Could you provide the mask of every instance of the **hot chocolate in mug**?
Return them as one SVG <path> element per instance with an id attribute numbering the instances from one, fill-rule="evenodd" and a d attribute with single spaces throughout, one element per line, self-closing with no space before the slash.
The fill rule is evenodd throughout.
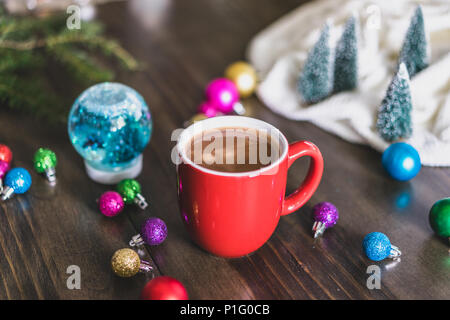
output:
<path id="1" fill-rule="evenodd" d="M 289 214 L 295 211 L 308 201 L 319 185 L 323 171 L 323 159 L 319 150 L 312 142 L 300 141 L 289 144 L 283 134 L 277 129 L 264 121 L 242 116 L 224 116 L 211 118 L 193 124 L 184 130 L 178 140 L 177 149 L 180 161 L 177 167 L 179 205 L 182 219 L 191 237 L 198 245 L 215 255 L 232 258 L 246 255 L 260 248 L 272 235 L 281 216 Z M 278 142 L 278 155 L 271 162 L 257 170 L 245 172 L 226 172 L 210 169 L 192 159 L 191 148 L 192 139 L 200 133 L 222 128 L 242 128 L 242 130 L 254 130 L 267 133 L 273 143 Z M 299 158 L 305 156 L 311 157 L 309 171 L 305 179 L 295 192 L 285 198 L 285 194 L 288 168 Z"/>

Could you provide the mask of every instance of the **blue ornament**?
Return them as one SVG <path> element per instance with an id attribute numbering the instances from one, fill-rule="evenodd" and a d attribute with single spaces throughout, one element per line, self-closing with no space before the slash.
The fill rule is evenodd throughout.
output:
<path id="1" fill-rule="evenodd" d="M 416 149 L 410 145 L 406 143 L 402 142 L 398 142 L 391 145 L 383 152 L 382 159 L 382 165 L 392 178 L 402 181 L 406 181 L 411 179 L 415 177 L 419 172 L 421 168 L 421 162 L 420 157 Z"/>
<path id="2" fill-rule="evenodd" d="M 374 261 L 380 261 L 386 258 L 397 258 L 402 254 L 398 247 L 391 245 L 389 238 L 384 234 L 380 232 L 373 232 L 366 235 L 363 241 L 363 249 L 365 253 L 368 258 Z"/>
<path id="3" fill-rule="evenodd" d="M 14 193 L 18 194 L 22 194 L 26 192 L 30 188 L 32 181 L 31 177 L 29 173 L 26 169 L 22 168 L 15 168 L 10 170 L 5 177 L 4 183 L 6 187 L 4 189 L 2 195 L 2 200 L 6 200 L 10 198 Z"/>
<path id="4" fill-rule="evenodd" d="M 111 184 L 116 183 L 126 178 L 135 178 L 140 172 L 142 168 L 142 153 L 149 141 L 152 133 L 152 119 L 149 109 L 142 96 L 135 90 L 122 84 L 105 82 L 93 86 L 84 91 L 73 104 L 68 121 L 68 130 L 70 139 L 77 152 L 84 158 L 88 175 L 97 182 Z"/>

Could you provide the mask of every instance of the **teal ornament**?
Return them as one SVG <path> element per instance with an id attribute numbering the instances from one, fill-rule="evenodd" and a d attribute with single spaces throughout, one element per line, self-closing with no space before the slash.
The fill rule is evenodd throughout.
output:
<path id="1" fill-rule="evenodd" d="M 5 187 L 4 187 L 1 198 L 3 201 L 9 199 L 14 194 L 22 194 L 28 191 L 32 183 L 32 179 L 29 173 L 26 169 L 22 168 L 16 168 L 9 170 L 5 177 L 4 182 Z"/>
<path id="2" fill-rule="evenodd" d="M 398 247 L 392 245 L 388 237 L 384 234 L 380 232 L 373 232 L 366 235 L 363 241 L 363 249 L 367 257 L 371 260 L 375 261 L 379 261 L 383 260 L 387 258 L 397 258 L 401 256 L 401 252 Z"/>
<path id="3" fill-rule="evenodd" d="M 419 172 L 421 168 L 421 162 L 419 154 L 415 148 L 408 144 L 403 142 L 391 144 L 383 153 L 382 158 L 382 164 L 384 168 L 391 177 L 397 180 L 402 181 L 406 181 L 411 179 L 415 177 Z"/>

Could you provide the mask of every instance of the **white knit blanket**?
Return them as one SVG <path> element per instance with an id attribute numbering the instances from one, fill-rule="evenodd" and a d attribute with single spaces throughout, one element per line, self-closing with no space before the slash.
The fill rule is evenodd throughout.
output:
<path id="1" fill-rule="evenodd" d="M 279 20 L 258 34 L 251 42 L 248 48 L 248 59 L 260 73 L 262 80 L 257 92 L 258 97 L 272 110 L 290 119 L 310 121 L 318 126 L 351 142 L 370 145 L 381 152 L 389 145 L 379 137 L 375 127 L 377 111 L 395 71 L 398 56 L 411 18 L 417 5 L 421 3 L 431 50 L 430 66 L 416 75 L 411 81 L 413 109 L 413 135 L 406 141 L 414 146 L 419 152 L 423 166 L 450 166 L 450 0 L 318 0 L 303 5 Z M 332 47 L 342 34 L 343 24 L 355 12 L 359 19 L 359 84 L 356 90 L 336 94 L 312 106 L 306 106 L 302 104 L 297 88 L 298 77 L 309 50 L 318 38 L 321 29 L 326 21 L 332 22 L 330 36 Z"/>

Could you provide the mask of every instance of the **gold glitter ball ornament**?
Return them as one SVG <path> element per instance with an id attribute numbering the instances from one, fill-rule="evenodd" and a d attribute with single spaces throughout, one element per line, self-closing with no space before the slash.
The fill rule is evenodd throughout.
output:
<path id="1" fill-rule="evenodd" d="M 199 113 L 195 115 L 190 119 L 184 122 L 183 126 L 186 127 L 187 127 L 196 122 L 204 120 L 208 118 L 207 116 L 202 113 Z"/>
<path id="2" fill-rule="evenodd" d="M 141 262 L 139 257 L 137 253 L 132 249 L 124 248 L 125 249 L 120 249 L 116 251 L 112 257 L 111 262 L 111 266 L 115 274 L 121 277 L 131 277 L 135 275 L 139 272 Z"/>
<path id="3" fill-rule="evenodd" d="M 196 123 L 194 122 L 201 121 L 207 119 L 207 116 L 201 113 L 194 115 L 190 120 L 191 123 Z"/>
<path id="4" fill-rule="evenodd" d="M 258 79 L 255 69 L 248 63 L 243 61 L 238 61 L 228 66 L 225 71 L 225 77 L 233 81 L 237 87 L 241 98 L 243 98 L 251 96 L 255 90 L 257 85 Z"/>

